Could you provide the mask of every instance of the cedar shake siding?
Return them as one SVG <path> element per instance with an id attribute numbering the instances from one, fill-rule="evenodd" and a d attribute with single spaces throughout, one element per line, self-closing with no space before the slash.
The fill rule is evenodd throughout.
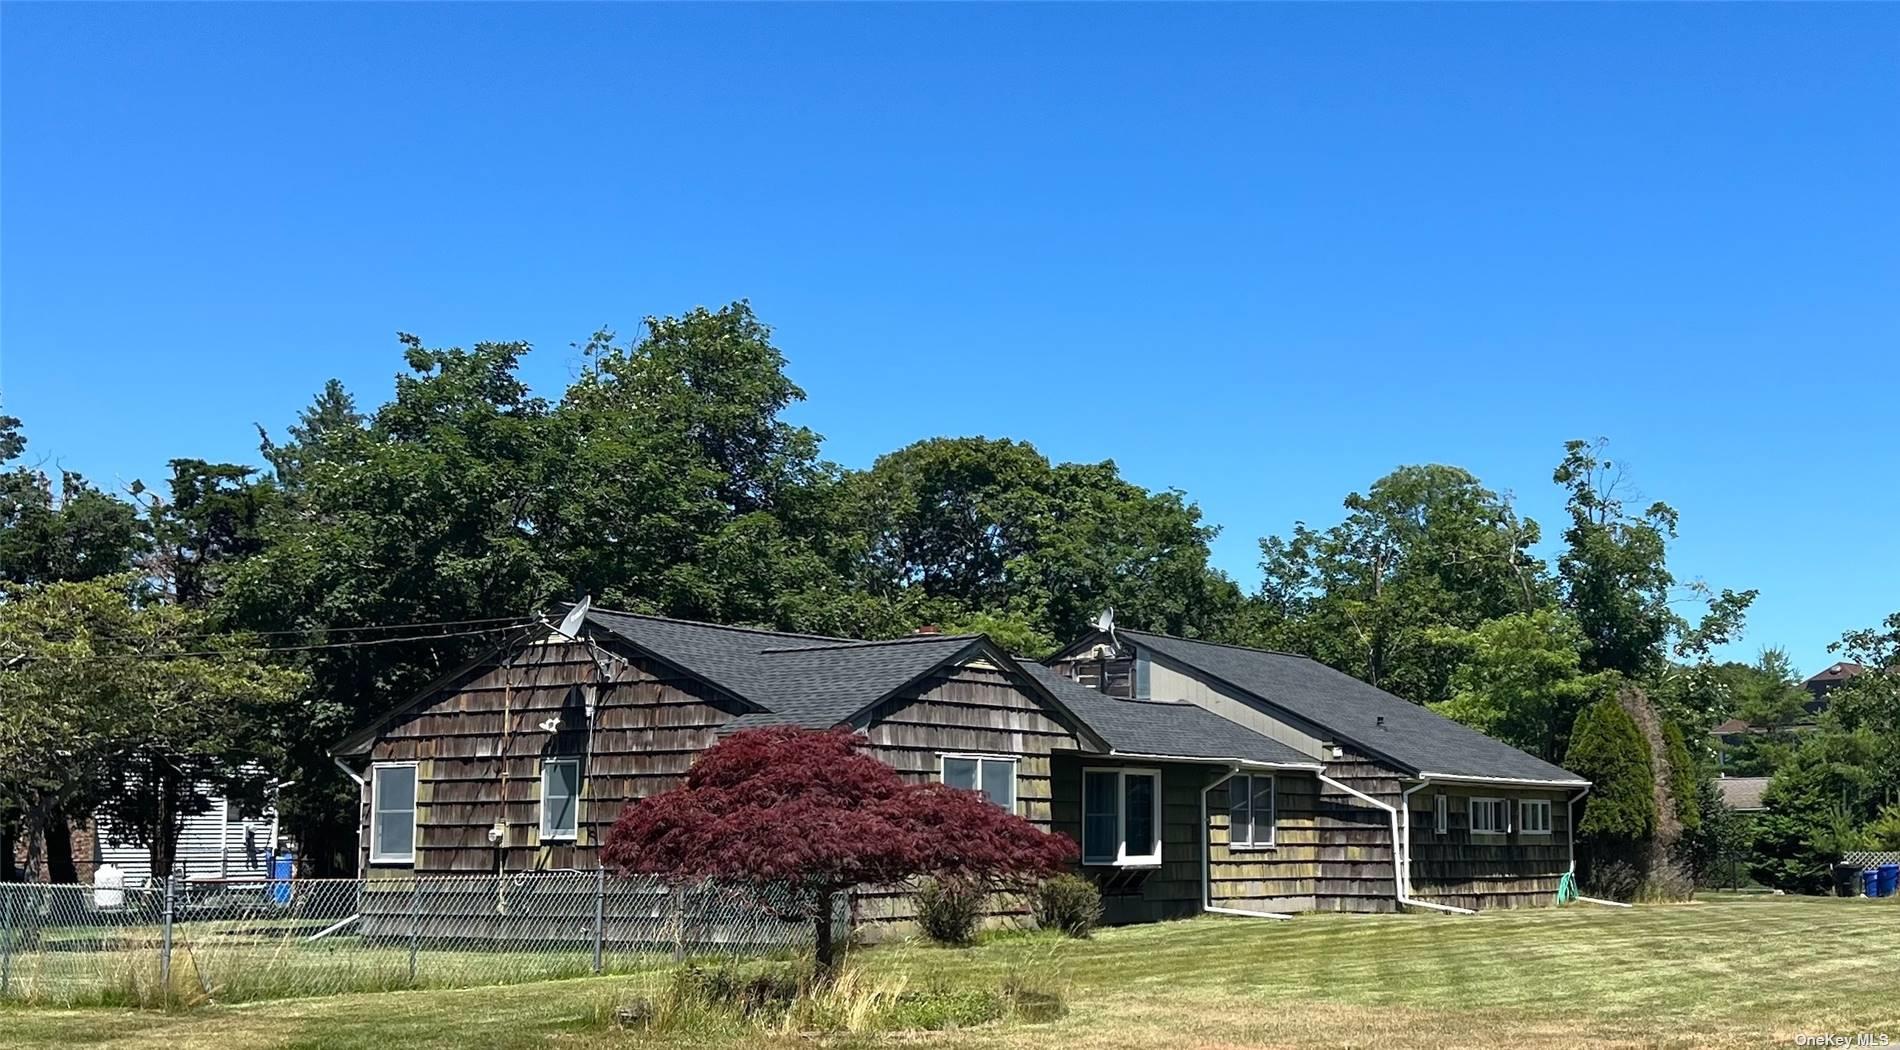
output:
<path id="1" fill-rule="evenodd" d="M 1413 897 L 1433 902 L 1474 909 L 1553 905 L 1558 884 L 1571 865 L 1569 801 L 1576 791 L 1502 790 L 1484 786 L 1432 783 L 1415 792 L 1409 801 L 1412 859 L 1410 873 Z M 1507 834 L 1473 834 L 1470 830 L 1470 799 L 1501 798 L 1508 802 L 1512 827 Z M 1523 800 L 1541 800 L 1550 803 L 1550 832 L 1525 832 L 1519 806 Z M 1434 828 L 1435 797 L 1446 796 L 1447 831 L 1441 835 Z"/>
<path id="2" fill-rule="evenodd" d="M 1043 704 L 1019 688 L 1006 671 L 982 658 L 943 669 L 874 708 L 866 718 L 867 752 L 892 766 L 909 781 L 928 782 L 940 779 L 942 755 L 993 756 L 1015 760 L 1015 813 L 1047 830 L 1052 824 L 1052 756 L 1078 748 L 1077 732 L 1053 717 Z M 913 921 L 916 912 L 909 888 L 882 888 L 860 891 L 855 900 L 858 921 L 885 927 L 871 933 L 875 937 L 899 931 L 896 925 Z M 1021 922 L 1027 913 L 1022 901 L 993 900 L 992 922 Z"/>
<path id="3" fill-rule="evenodd" d="M 704 683 L 642 656 L 607 660 L 608 682 L 600 686 L 597 664 L 585 645 L 525 644 L 447 684 L 382 729 L 368 752 L 370 765 L 410 762 L 417 764 L 415 864 L 389 864 L 370 861 L 369 810 L 372 773 L 367 771 L 363 800 L 362 870 L 372 878 L 412 873 L 442 875 L 594 868 L 599 844 L 625 802 L 675 786 L 698 754 L 713 744 L 717 730 L 746 709 Z M 574 839 L 543 842 L 540 838 L 542 763 L 550 758 L 581 761 L 581 797 Z M 585 708 L 590 694 L 599 697 L 590 757 Z M 506 822 L 503 842 L 493 843 L 489 834 L 498 821 Z M 539 727 L 558 715 L 562 727 L 552 734 Z"/>

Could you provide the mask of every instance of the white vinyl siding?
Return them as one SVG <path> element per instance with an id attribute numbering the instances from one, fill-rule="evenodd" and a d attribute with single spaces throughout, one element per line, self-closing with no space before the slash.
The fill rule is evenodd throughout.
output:
<path id="1" fill-rule="evenodd" d="M 1014 812 L 1016 803 L 1016 777 L 1017 759 L 1010 757 L 947 754 L 941 756 L 940 780 L 948 786 L 981 793 L 991 802 L 1008 811 Z"/>
<path id="2" fill-rule="evenodd" d="M 1161 787 L 1159 770 L 1142 769 L 1085 769 L 1083 775 L 1083 863 L 1125 866 L 1155 866 L 1161 863 Z"/>
<path id="3" fill-rule="evenodd" d="M 574 840 L 577 836 L 580 781 L 580 762 L 575 759 L 551 759 L 544 761 L 542 769 L 540 837 L 542 841 Z"/>
<path id="4" fill-rule="evenodd" d="M 389 763 L 372 766 L 372 801 L 370 859 L 371 863 L 412 864 L 415 856 L 417 800 L 417 766 L 413 763 Z"/>
<path id="5" fill-rule="evenodd" d="M 1267 775 L 1236 774 L 1229 780 L 1229 846 L 1238 849 L 1273 847 L 1276 811 L 1274 777 Z"/>

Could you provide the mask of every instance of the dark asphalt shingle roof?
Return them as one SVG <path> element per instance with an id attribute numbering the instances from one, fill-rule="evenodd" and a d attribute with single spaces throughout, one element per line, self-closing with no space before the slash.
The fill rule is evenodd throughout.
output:
<path id="1" fill-rule="evenodd" d="M 595 609 L 587 620 L 765 710 L 746 713 L 725 726 L 726 732 L 787 723 L 822 729 L 840 723 L 982 642 L 982 635 L 919 635 L 885 641 L 863 641 L 720 626 Z M 1031 661 L 1014 662 L 1113 750 L 1137 754 L 1237 760 L 1278 765 L 1316 765 L 1311 757 L 1202 708 L 1186 704 L 1133 702 L 1108 698 Z"/>
<path id="2" fill-rule="evenodd" d="M 767 711 L 742 716 L 735 728 L 788 723 L 820 728 L 833 726 L 942 664 L 980 640 L 981 635 L 921 635 L 876 642 L 747 629 L 591 609 L 587 620 Z"/>
<path id="3" fill-rule="evenodd" d="M 1307 657 L 1126 630 L 1117 635 L 1174 662 L 1192 667 L 1333 733 L 1340 743 L 1358 747 L 1419 771 L 1459 777 L 1484 777 L 1583 783 L 1583 778 L 1425 708 L 1388 693 Z"/>
<path id="4" fill-rule="evenodd" d="M 1114 699 L 1033 662 L 1023 661 L 1021 665 L 1066 707 L 1103 737 L 1114 751 L 1131 754 L 1208 759 L 1233 759 L 1277 765 L 1319 766 L 1317 759 L 1193 704 Z"/>

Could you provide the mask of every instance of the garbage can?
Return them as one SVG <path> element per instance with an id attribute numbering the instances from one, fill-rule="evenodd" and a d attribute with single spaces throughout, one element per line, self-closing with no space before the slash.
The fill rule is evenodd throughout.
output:
<path id="1" fill-rule="evenodd" d="M 292 880 L 294 873 L 294 855 L 287 853 L 273 854 L 271 861 L 271 880 L 269 888 L 269 897 L 272 904 L 285 905 L 290 902 L 292 894 Z"/>
<path id="2" fill-rule="evenodd" d="M 1895 895 L 1896 889 L 1900 887 L 1900 864 L 1884 864 L 1877 867 L 1878 896 L 1883 897 L 1890 897 Z"/>
<path id="3" fill-rule="evenodd" d="M 1862 871 L 1861 876 L 1863 895 L 1869 898 L 1874 898 L 1878 896 L 1879 878 L 1878 868 L 1869 868 Z"/>

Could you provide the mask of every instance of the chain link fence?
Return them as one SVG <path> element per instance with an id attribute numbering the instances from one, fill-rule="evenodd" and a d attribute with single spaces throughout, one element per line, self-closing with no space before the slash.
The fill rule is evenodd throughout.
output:
<path id="1" fill-rule="evenodd" d="M 0 998 L 49 1005 L 167 1006 L 365 991 L 521 982 L 661 966 L 689 956 L 799 954 L 812 946 L 814 911 L 795 894 L 711 884 L 673 886 L 648 878 L 621 878 L 598 872 L 558 872 L 489 876 L 442 876 L 216 882 L 172 878 L 144 888 L 0 883 Z M 842 940 L 850 919 L 842 894 L 831 909 L 834 934 Z"/>

